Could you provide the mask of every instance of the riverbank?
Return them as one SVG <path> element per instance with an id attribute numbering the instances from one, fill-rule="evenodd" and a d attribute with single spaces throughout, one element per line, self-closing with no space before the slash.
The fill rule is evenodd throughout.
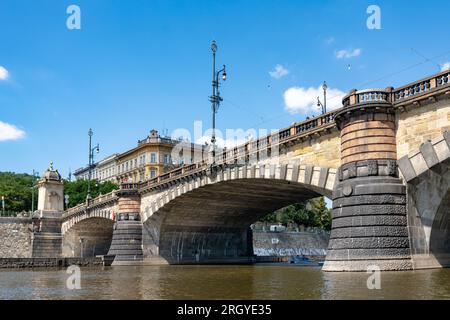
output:
<path id="1" fill-rule="evenodd" d="M 0 258 L 0 268 L 6 269 L 15 268 L 63 268 L 67 267 L 71 265 L 77 265 L 81 267 L 87 267 L 106 266 L 111 265 L 111 261 L 102 257 L 90 257 L 88 258 Z"/>

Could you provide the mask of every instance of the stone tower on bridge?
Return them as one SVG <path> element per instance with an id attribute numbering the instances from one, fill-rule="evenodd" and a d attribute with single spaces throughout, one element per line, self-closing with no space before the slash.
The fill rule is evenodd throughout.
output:
<path id="1" fill-rule="evenodd" d="M 333 193 L 333 223 L 326 262 L 323 270 L 334 271 L 364 270 L 371 265 L 376 265 L 383 270 L 399 270 L 412 268 L 406 219 L 406 188 L 398 175 L 395 124 L 395 111 L 390 99 L 392 88 L 375 92 L 352 92 L 343 100 L 344 108 L 335 115 L 335 120 L 340 131 L 341 141 L 341 166 L 338 171 L 338 180 Z"/>

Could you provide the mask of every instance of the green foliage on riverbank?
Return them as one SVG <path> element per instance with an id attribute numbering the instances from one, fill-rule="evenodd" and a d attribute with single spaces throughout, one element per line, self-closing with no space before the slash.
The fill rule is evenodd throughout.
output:
<path id="1" fill-rule="evenodd" d="M 0 200 L 3 195 L 5 199 L 5 211 L 18 212 L 31 210 L 32 196 L 32 190 L 33 180 L 37 179 L 31 175 L 27 174 L 18 174 L 10 172 L 0 172 Z M 35 192 L 35 208 L 37 204 L 37 192 Z M 1 212 L 1 205 L 0 201 L 0 210 Z"/>
<path id="2" fill-rule="evenodd" d="M 302 225 L 306 227 L 315 227 L 327 230 L 331 230 L 331 209 L 327 209 L 324 197 L 320 197 L 311 200 L 305 203 L 299 203 L 293 204 L 278 210 L 264 217 L 260 222 L 276 223 L 280 223 L 286 226 L 289 224 L 293 224 Z"/>

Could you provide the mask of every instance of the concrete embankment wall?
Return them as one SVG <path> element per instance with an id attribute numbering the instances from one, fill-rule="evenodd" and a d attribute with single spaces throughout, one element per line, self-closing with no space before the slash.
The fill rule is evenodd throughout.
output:
<path id="1" fill-rule="evenodd" d="M 0 258 L 30 258 L 32 253 L 32 218 L 22 218 L 0 217 Z"/>
<path id="2" fill-rule="evenodd" d="M 258 256 L 292 256 L 297 255 L 320 256 L 325 256 L 329 239 L 329 233 L 293 232 L 253 232 L 253 238 L 254 254 Z"/>

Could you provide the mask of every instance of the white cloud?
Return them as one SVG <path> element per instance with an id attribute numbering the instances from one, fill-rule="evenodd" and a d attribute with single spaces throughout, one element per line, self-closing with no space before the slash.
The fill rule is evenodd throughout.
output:
<path id="1" fill-rule="evenodd" d="M 340 50 L 335 52 L 335 55 L 337 59 L 350 58 L 360 56 L 362 52 L 362 49 L 358 48 L 356 49 L 352 49 L 354 50 L 348 49 Z"/>
<path id="2" fill-rule="evenodd" d="M 17 140 L 22 138 L 25 137 L 25 131 L 22 130 L 13 125 L 0 121 L 0 141 Z"/>
<path id="3" fill-rule="evenodd" d="M 279 79 L 289 74 L 289 70 L 288 70 L 281 65 L 279 64 L 278 64 L 274 67 L 276 68 L 272 71 L 269 71 L 269 73 L 272 78 Z"/>
<path id="4" fill-rule="evenodd" d="M 317 97 L 319 97 L 323 104 L 323 91 L 322 86 L 315 88 L 291 87 L 284 92 L 285 110 L 292 114 L 299 113 L 301 112 L 306 113 L 311 111 L 316 113 L 318 110 L 317 101 Z M 346 95 L 342 90 L 331 88 L 327 88 L 327 111 L 333 110 L 342 107 L 342 98 Z"/>
<path id="5" fill-rule="evenodd" d="M 450 70 L 450 62 L 447 62 L 441 65 L 441 71 L 443 71 Z"/>
<path id="6" fill-rule="evenodd" d="M 7 80 L 9 76 L 9 72 L 8 71 L 5 67 L 1 66 L 0 67 L 0 81 L 3 80 Z"/>

